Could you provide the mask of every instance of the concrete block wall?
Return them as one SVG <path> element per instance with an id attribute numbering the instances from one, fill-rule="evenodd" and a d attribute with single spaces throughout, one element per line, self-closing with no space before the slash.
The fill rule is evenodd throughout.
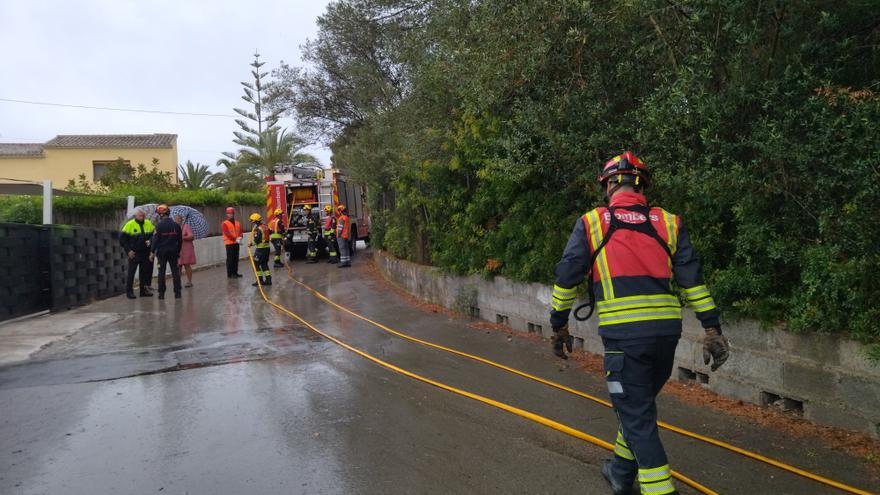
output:
<path id="1" fill-rule="evenodd" d="M 755 321 L 745 320 L 724 324 L 724 331 L 731 343 L 732 353 L 728 362 L 715 373 L 702 363 L 702 329 L 692 313 L 685 311 L 683 333 L 677 352 L 673 379 L 696 381 L 722 395 L 753 403 L 779 407 L 818 423 L 867 433 L 880 438 L 880 366 L 871 363 L 856 342 L 841 337 L 817 334 L 793 334 L 782 330 L 764 329 Z M 385 277 L 421 299 L 495 323 L 503 323 L 517 330 L 537 333 L 545 337 L 553 335 L 548 320 L 552 287 L 541 284 L 517 283 L 500 276 L 490 280 L 477 276 L 456 276 L 443 273 L 438 269 L 401 260 L 383 252 L 374 252 L 376 266 Z M 577 346 L 600 355 L 603 351 L 595 317 L 585 323 L 571 319 L 570 330 Z"/>

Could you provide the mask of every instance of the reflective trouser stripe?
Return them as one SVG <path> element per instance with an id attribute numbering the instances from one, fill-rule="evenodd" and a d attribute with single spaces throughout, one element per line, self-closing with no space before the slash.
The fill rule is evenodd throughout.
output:
<path id="1" fill-rule="evenodd" d="M 672 493 L 676 490 L 672 482 L 670 469 L 668 465 L 655 468 L 639 469 L 638 477 L 642 494 L 653 494 L 662 495 Z"/>
<path id="2" fill-rule="evenodd" d="M 617 455 L 625 459 L 630 460 L 636 460 L 633 454 L 627 445 L 621 431 L 618 430 L 617 439 L 616 437 L 614 452 Z"/>

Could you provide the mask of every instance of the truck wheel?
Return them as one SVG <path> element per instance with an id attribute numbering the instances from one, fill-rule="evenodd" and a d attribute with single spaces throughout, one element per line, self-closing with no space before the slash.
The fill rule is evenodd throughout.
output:
<path id="1" fill-rule="evenodd" d="M 357 226 L 356 224 L 352 226 L 350 241 L 350 252 L 353 257 L 356 251 L 358 236 Z"/>

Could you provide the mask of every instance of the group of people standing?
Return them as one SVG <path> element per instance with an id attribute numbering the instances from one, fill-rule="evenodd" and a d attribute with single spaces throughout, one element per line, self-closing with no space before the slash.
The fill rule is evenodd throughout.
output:
<path id="1" fill-rule="evenodd" d="M 128 267 L 126 279 L 126 294 L 129 299 L 136 298 L 133 287 L 135 271 L 139 272 L 139 292 L 141 297 L 152 297 L 151 283 L 154 262 L 158 260 L 158 298 L 164 300 L 166 289 L 165 273 L 169 266 L 172 275 L 174 296 L 180 299 L 182 290 L 180 275 L 180 266 L 184 267 L 187 279 L 186 287 L 192 287 L 192 266 L 195 262 L 194 236 L 191 227 L 185 224 L 182 215 L 176 215 L 172 220 L 170 209 L 164 204 L 158 206 L 156 210 L 159 220 L 155 226 L 147 219 L 144 210 L 135 210 L 134 217 L 125 224 L 120 235 L 120 244 L 125 249 L 128 259 Z"/>
<path id="2" fill-rule="evenodd" d="M 310 204 L 302 206 L 302 219 L 305 225 L 308 237 L 306 256 L 308 263 L 317 263 L 318 254 L 319 236 L 323 236 L 324 244 L 328 254 L 328 263 L 338 263 L 339 268 L 351 267 L 350 249 L 351 237 L 350 221 L 346 207 L 342 205 L 337 206 L 335 215 L 330 204 L 324 207 L 325 217 L 321 228 L 319 228 L 320 220 Z M 254 287 L 260 284 L 267 286 L 272 285 L 272 274 L 269 268 L 270 250 L 274 248 L 274 267 L 283 267 L 284 240 L 288 232 L 283 220 L 283 210 L 276 209 L 267 223 L 259 213 L 250 214 L 249 219 L 252 224 L 251 237 L 248 246 L 254 248 L 254 262 L 258 281 L 253 282 Z M 235 219 L 235 208 L 229 207 L 226 211 L 227 218 L 222 225 L 223 240 L 226 247 L 227 278 L 239 278 L 243 276 L 238 273 L 238 262 L 240 258 L 240 247 L 243 237 L 243 230 L 239 221 Z"/>

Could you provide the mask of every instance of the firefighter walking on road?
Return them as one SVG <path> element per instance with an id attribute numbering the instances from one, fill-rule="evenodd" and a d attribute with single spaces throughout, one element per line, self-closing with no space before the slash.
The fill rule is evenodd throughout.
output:
<path id="1" fill-rule="evenodd" d="M 305 216 L 307 235 L 308 235 L 307 254 L 307 263 L 317 263 L 317 245 L 319 233 L 319 222 L 316 216 L 312 211 L 312 205 L 305 205 L 303 208 Z"/>
<path id="2" fill-rule="evenodd" d="M 274 259 L 274 267 L 284 267 L 284 263 L 282 261 L 282 241 L 286 230 L 283 221 L 283 211 L 277 208 L 274 212 L 274 216 L 269 224 L 270 234 L 270 240 L 275 252 Z"/>
<path id="3" fill-rule="evenodd" d="M 340 261 L 339 268 L 351 267 L 351 236 L 350 219 L 347 213 L 347 208 L 342 204 L 337 207 L 338 216 L 337 221 L 337 237 L 340 250 Z"/>
<path id="4" fill-rule="evenodd" d="M 249 218 L 253 224 L 251 235 L 251 239 L 247 247 L 255 247 L 253 257 L 256 268 L 256 272 L 259 282 L 255 281 L 252 285 L 257 287 L 260 283 L 263 285 L 272 285 L 272 276 L 268 266 L 270 254 L 270 232 L 267 226 L 262 223 L 262 216 L 258 213 L 252 213 Z"/>
<path id="5" fill-rule="evenodd" d="M 565 359 L 565 347 L 571 352 L 572 338 L 568 330 L 568 319 L 576 294 L 576 287 L 586 279 L 591 302 L 575 311 L 576 318 L 583 307 L 590 306 L 598 312 L 599 333 L 605 348 L 604 365 L 608 390 L 619 422 L 613 457 L 602 464 L 601 471 L 616 495 L 629 493 L 636 480 L 643 494 L 665 495 L 678 493 L 673 484 L 667 457 L 658 435 L 656 397 L 671 374 L 675 351 L 681 332 L 681 307 L 678 296 L 672 289 L 673 280 L 683 292 L 688 305 L 695 313 L 705 330 L 703 353 L 705 363 L 714 371 L 727 360 L 729 352 L 727 340 L 721 333 L 719 312 L 702 278 L 699 261 L 680 218 L 660 208 L 648 206 L 644 191 L 650 186 L 651 174 L 642 161 L 629 150 L 606 163 L 598 178 L 610 205 L 591 210 L 577 221 L 556 271 L 556 280 L 552 295 L 551 323 L 553 330 L 553 352 Z"/>
<path id="6" fill-rule="evenodd" d="M 138 209 L 134 212 L 134 217 L 125 224 L 121 232 L 119 240 L 128 257 L 128 267 L 126 279 L 126 294 L 129 299 L 136 299 L 133 289 L 133 282 L 136 270 L 139 275 L 140 297 L 149 297 L 153 295 L 148 288 L 152 275 L 152 267 L 149 259 L 151 238 L 154 230 L 152 223 L 146 218 L 143 210 Z"/>
<path id="7" fill-rule="evenodd" d="M 336 234 L 337 221 L 331 205 L 328 204 L 324 206 L 325 217 L 323 232 L 324 238 L 328 253 L 328 263 L 334 264 L 339 262 L 338 253 L 338 246 Z"/>

